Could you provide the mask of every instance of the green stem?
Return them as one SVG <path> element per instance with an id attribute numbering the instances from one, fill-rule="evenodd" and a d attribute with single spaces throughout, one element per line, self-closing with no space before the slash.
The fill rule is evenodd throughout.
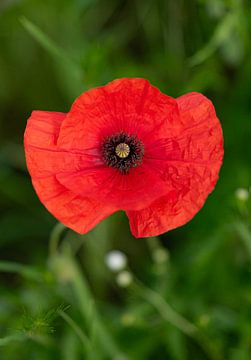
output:
<path id="1" fill-rule="evenodd" d="M 166 320 L 185 334 L 191 337 L 198 331 L 197 327 L 186 319 L 172 308 L 159 293 L 156 292 L 142 284 L 142 283 L 138 281 L 134 285 L 139 294 L 158 311 L 162 318 Z"/>
<path id="2" fill-rule="evenodd" d="M 49 242 L 49 249 L 50 257 L 53 257 L 55 254 L 56 256 L 58 246 L 60 239 L 62 233 L 65 228 L 65 226 L 61 223 L 57 223 L 54 227 L 51 233 L 50 239 Z"/>
<path id="3" fill-rule="evenodd" d="M 160 294 L 151 289 L 147 287 L 138 280 L 133 285 L 138 294 L 142 297 L 157 310 L 162 318 L 177 328 L 181 331 L 186 335 L 194 339 L 203 350 L 209 355 L 212 360 L 219 360 L 222 358 L 218 351 L 208 340 L 200 331 L 196 326 L 181 315 L 172 308 L 165 300 Z"/>
<path id="4" fill-rule="evenodd" d="M 10 335 L 3 338 L 0 338 L 0 348 L 1 346 L 10 345 L 8 344 L 16 341 L 23 341 L 27 340 L 27 336 L 23 334 L 18 334 L 14 335 Z"/>
<path id="5" fill-rule="evenodd" d="M 63 311 L 59 309 L 58 313 L 73 330 L 75 333 L 79 338 L 82 343 L 87 354 L 91 353 L 92 348 L 89 340 L 82 330 L 70 316 Z"/>
<path id="6" fill-rule="evenodd" d="M 73 259 L 71 259 L 72 265 L 74 269 L 75 274 L 71 281 L 72 281 L 72 285 L 77 298 L 78 298 L 79 302 L 80 309 L 87 325 L 90 329 L 93 325 L 97 334 L 98 341 L 103 349 L 111 359 L 122 355 L 118 348 L 108 330 L 100 319 L 96 309 L 94 301 L 90 290 L 85 278 L 77 265 Z"/>
<path id="7" fill-rule="evenodd" d="M 44 274 L 33 268 L 29 266 L 13 262 L 5 261 L 0 261 L 0 271 L 4 272 L 15 273 L 16 273 L 26 278 L 28 278 L 39 282 L 43 280 L 43 276 Z"/>

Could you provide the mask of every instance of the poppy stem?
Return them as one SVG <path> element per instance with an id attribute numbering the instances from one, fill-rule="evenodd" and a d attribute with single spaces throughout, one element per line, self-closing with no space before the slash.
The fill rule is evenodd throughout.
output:
<path id="1" fill-rule="evenodd" d="M 62 223 L 58 222 L 54 227 L 51 233 L 49 241 L 49 251 L 50 257 L 54 257 L 52 256 L 56 255 L 60 239 L 61 235 L 63 231 L 66 227 Z"/>
<path id="2" fill-rule="evenodd" d="M 121 352 L 101 316 L 96 306 L 94 297 L 84 273 L 74 257 L 70 246 L 63 246 L 61 252 L 57 252 L 57 243 L 60 233 L 55 231 L 56 235 L 52 242 L 52 252 L 56 251 L 55 255 L 51 257 L 50 262 L 51 268 L 59 282 L 70 286 L 73 297 L 72 301 L 75 307 L 77 307 L 81 315 L 79 319 L 82 331 L 80 334 L 80 327 L 70 318 L 64 314 L 60 314 L 68 324 L 75 332 L 82 342 L 84 352 L 87 353 L 86 359 L 100 359 L 103 353 L 107 354 L 107 359 L 113 359 L 121 357 L 126 358 Z"/>

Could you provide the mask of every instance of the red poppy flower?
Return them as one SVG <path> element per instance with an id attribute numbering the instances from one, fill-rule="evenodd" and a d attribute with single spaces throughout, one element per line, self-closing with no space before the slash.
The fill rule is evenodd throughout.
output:
<path id="1" fill-rule="evenodd" d="M 175 99 L 163 94 L 146 80 L 135 78 L 129 79 L 125 78 L 113 81 L 105 86 L 89 90 L 76 99 L 69 113 L 33 111 L 26 128 L 24 141 L 27 163 L 34 187 L 42 203 L 62 223 L 80 233 L 86 233 L 104 218 L 118 210 L 124 210 L 129 218 L 131 230 L 135 237 L 155 236 L 186 223 L 197 213 L 216 184 L 223 157 L 223 141 L 222 130 L 211 101 L 199 93 L 190 93 Z"/>

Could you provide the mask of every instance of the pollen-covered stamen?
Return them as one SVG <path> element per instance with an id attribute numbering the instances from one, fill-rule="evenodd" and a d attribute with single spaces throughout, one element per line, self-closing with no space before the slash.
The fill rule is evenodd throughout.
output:
<path id="1" fill-rule="evenodd" d="M 131 135 L 121 132 L 122 133 L 117 133 L 104 139 L 101 150 L 103 159 L 107 166 L 117 168 L 121 173 L 126 174 L 132 167 L 136 167 L 141 164 L 143 159 L 144 153 L 144 146 L 142 142 L 135 135 Z"/>
<path id="2" fill-rule="evenodd" d="M 124 158 L 128 157 L 128 156 L 130 152 L 130 146 L 129 148 L 128 144 L 124 143 L 121 143 L 116 146 L 115 151 L 116 155 L 120 157 L 120 158 Z"/>

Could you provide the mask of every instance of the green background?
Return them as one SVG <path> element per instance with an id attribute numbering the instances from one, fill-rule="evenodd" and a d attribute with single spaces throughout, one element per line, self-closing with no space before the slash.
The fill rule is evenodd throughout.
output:
<path id="1" fill-rule="evenodd" d="M 251 140 L 251 3 L 247 0 L 58 0 L 1 0 L 0 9 L 0 358 L 4 360 L 77 360 L 81 359 L 108 360 L 144 359 L 197 360 L 251 360 L 251 234 L 250 230 Z M 156 238 L 135 240 L 130 233 L 127 219 L 122 212 L 108 218 L 87 235 L 81 236 L 62 227 L 44 208 L 36 196 L 26 169 L 22 141 L 27 119 L 33 109 L 67 112 L 76 96 L 92 87 L 102 85 L 118 77 L 144 77 L 167 94 L 175 97 L 190 91 L 199 91 L 212 99 L 223 127 L 225 143 L 225 159 L 216 188 L 209 197 L 204 207 L 189 224 Z M 117 283 L 117 275 L 106 268 L 104 257 L 111 249 L 121 249 L 128 257 L 128 270 L 133 276 L 133 282 L 125 289 Z"/>

